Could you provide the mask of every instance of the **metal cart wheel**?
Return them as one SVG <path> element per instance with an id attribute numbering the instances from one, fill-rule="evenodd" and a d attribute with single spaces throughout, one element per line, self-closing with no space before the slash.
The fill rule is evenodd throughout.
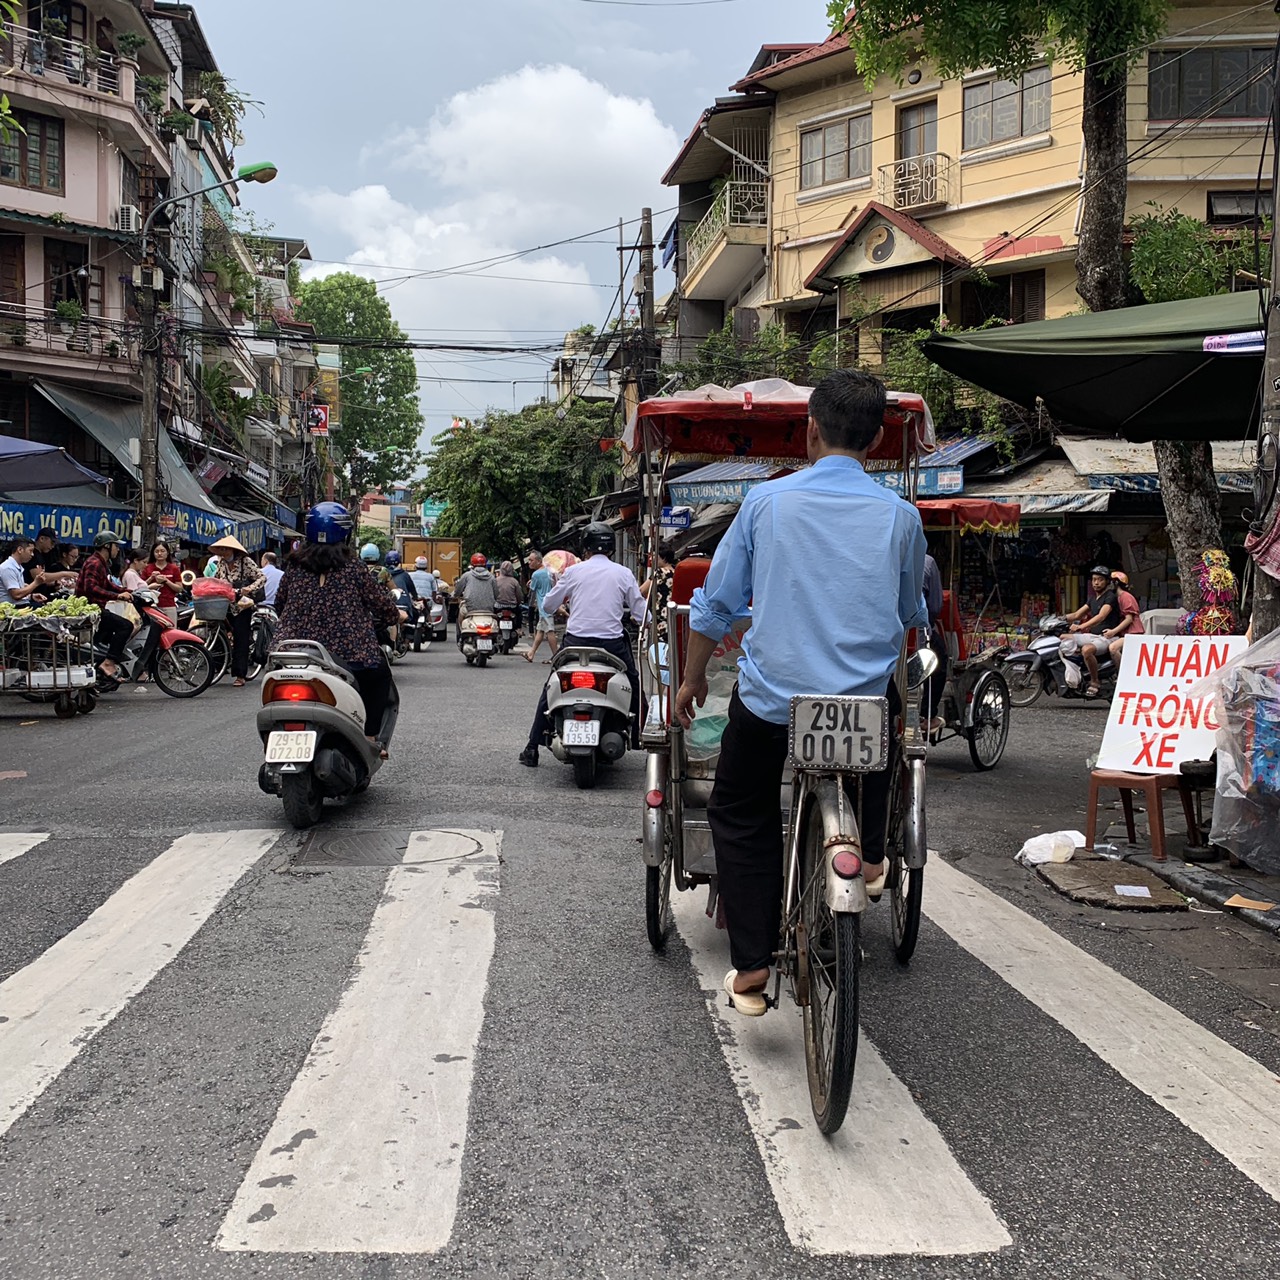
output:
<path id="1" fill-rule="evenodd" d="M 986 670 L 978 678 L 973 689 L 971 709 L 972 721 L 965 729 L 972 761 L 977 770 L 986 771 L 994 768 L 1003 755 L 1008 736 L 1011 704 L 1009 688 L 1002 674 L 993 670 Z"/>
<path id="2" fill-rule="evenodd" d="M 70 719 L 76 716 L 76 707 L 71 695 L 65 693 L 59 695 L 54 701 L 54 708 L 55 716 L 60 719 Z"/>

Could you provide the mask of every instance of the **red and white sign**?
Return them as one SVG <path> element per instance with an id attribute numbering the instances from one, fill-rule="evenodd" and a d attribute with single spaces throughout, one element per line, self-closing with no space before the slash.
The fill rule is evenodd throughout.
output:
<path id="1" fill-rule="evenodd" d="M 1216 746 L 1217 722 L 1211 695 L 1189 696 L 1189 690 L 1248 646 L 1244 636 L 1205 637 L 1144 635 L 1127 638 L 1122 654 L 1118 686 L 1111 705 L 1097 768 L 1151 774 L 1176 771 L 1184 761 L 1209 759 Z"/>
<path id="2" fill-rule="evenodd" d="M 329 433 L 329 405 L 312 405 L 309 410 L 308 419 L 310 434 L 317 436 L 327 437 Z"/>

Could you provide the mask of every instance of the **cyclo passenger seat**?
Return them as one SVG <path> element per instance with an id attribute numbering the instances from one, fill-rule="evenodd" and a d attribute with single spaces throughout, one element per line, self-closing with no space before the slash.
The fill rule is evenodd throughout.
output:
<path id="1" fill-rule="evenodd" d="M 960 614 L 954 593 L 949 590 L 943 590 L 943 606 L 940 625 L 946 649 L 952 663 L 964 660 L 968 657 Z"/>

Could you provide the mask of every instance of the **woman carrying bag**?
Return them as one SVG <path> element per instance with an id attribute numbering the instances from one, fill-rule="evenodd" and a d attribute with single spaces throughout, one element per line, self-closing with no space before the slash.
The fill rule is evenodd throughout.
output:
<path id="1" fill-rule="evenodd" d="M 246 549 L 235 537 L 229 535 L 212 544 L 210 549 L 218 558 L 215 578 L 228 584 L 236 591 L 237 597 L 228 614 L 228 622 L 232 635 L 231 673 L 233 688 L 245 686 L 250 650 L 254 607 L 264 594 L 266 582 L 265 577 Z"/>

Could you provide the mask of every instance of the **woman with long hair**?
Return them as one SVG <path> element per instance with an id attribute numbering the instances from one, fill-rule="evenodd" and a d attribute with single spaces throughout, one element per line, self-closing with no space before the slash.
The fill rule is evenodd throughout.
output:
<path id="1" fill-rule="evenodd" d="M 159 594 L 158 608 L 174 624 L 177 619 L 177 595 L 182 589 L 181 571 L 171 555 L 167 542 L 159 539 L 152 548 L 150 558 L 143 575 Z"/>
<path id="2" fill-rule="evenodd" d="M 389 593 L 353 554 L 349 542 L 353 522 L 347 510 L 338 503 L 322 502 L 311 509 L 306 519 L 306 541 L 289 554 L 275 599 L 280 621 L 273 644 L 289 640 L 309 640 L 320 644 L 355 677 L 366 710 L 365 735 L 387 756 L 386 744 L 378 739 L 392 687 L 392 675 L 377 638 L 377 626 L 389 627 L 406 618 Z"/>

